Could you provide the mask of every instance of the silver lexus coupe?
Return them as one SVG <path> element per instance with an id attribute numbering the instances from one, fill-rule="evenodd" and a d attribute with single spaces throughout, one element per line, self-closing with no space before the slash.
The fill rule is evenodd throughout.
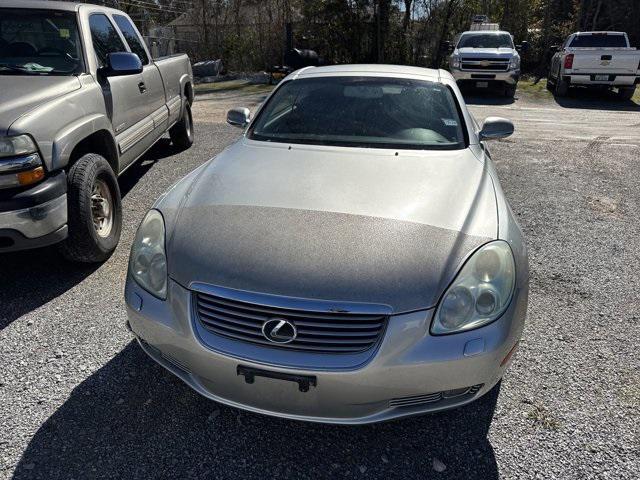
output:
<path id="1" fill-rule="evenodd" d="M 354 65 L 302 69 L 286 77 L 253 115 L 246 107 L 230 110 L 226 121 L 243 129 L 241 139 L 179 181 L 160 198 L 141 223 L 132 248 L 125 294 L 130 328 L 147 354 L 205 397 L 237 408 L 294 419 L 330 423 L 361 424 L 452 408 L 473 401 L 492 389 L 504 374 L 522 334 L 528 302 L 528 261 L 521 231 L 502 192 L 486 141 L 506 137 L 514 131 L 510 121 L 492 116 L 479 125 L 470 114 L 452 76 L 444 71 L 401 66 Z"/>

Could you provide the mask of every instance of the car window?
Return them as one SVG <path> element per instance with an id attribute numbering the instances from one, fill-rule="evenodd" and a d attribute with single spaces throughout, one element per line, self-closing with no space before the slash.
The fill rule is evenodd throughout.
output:
<path id="1" fill-rule="evenodd" d="M 441 83 L 409 79 L 368 77 L 325 77 L 289 81 L 278 89 L 258 115 L 248 134 L 250 138 L 261 141 L 377 148 L 432 149 L 464 149 L 465 141 L 462 122 L 458 112 L 458 106 L 449 88 Z"/>
<path id="2" fill-rule="evenodd" d="M 107 62 L 107 55 L 111 53 L 122 52 L 127 51 L 122 41 L 115 28 L 105 14 L 92 14 L 89 21 L 93 44 L 99 66 L 105 66 Z"/>
<path id="3" fill-rule="evenodd" d="M 80 37 L 75 13 L 58 11 L 27 9 L 8 9 L 0 8 L 0 75 L 28 74 L 41 75 L 67 75 L 82 72 L 84 65 Z"/>
<path id="4" fill-rule="evenodd" d="M 575 36 L 570 46 L 572 48 L 606 48 L 627 47 L 627 43 L 625 37 L 622 35 L 614 35 L 603 33 L 604 34 L 580 35 Z"/>
<path id="5" fill-rule="evenodd" d="M 137 54 L 143 65 L 147 65 L 149 63 L 149 59 L 136 29 L 132 23 L 127 17 L 120 15 L 114 15 L 113 17 L 117 25 L 133 53 Z"/>
<path id="6" fill-rule="evenodd" d="M 513 42 L 511 36 L 507 33 L 498 34 L 494 33 L 470 33 L 462 36 L 456 48 L 513 48 Z"/>

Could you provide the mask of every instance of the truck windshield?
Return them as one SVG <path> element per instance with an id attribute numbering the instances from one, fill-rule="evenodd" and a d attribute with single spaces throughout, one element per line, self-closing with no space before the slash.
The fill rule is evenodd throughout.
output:
<path id="1" fill-rule="evenodd" d="M 378 148 L 419 149 L 464 149 L 464 137 L 457 105 L 450 90 L 441 83 L 419 80 L 375 77 L 324 77 L 294 80 L 283 84 L 273 95 L 258 116 L 248 135 L 251 139 L 271 142 Z"/>
<path id="2" fill-rule="evenodd" d="M 71 12 L 21 9 L 0 9 L 0 75 L 16 74 L 21 75 L 66 75 L 79 73 L 83 67 L 80 39 L 75 14 Z"/>
<path id="3" fill-rule="evenodd" d="M 575 37 L 570 44 L 570 48 L 614 48 L 627 47 L 627 42 L 624 35 L 598 34 L 591 35 L 579 35 Z"/>
<path id="4" fill-rule="evenodd" d="M 457 48 L 513 48 L 513 44 L 511 36 L 507 33 L 494 34 L 490 33 L 473 33 L 469 34 L 464 34 L 460 39 Z"/>

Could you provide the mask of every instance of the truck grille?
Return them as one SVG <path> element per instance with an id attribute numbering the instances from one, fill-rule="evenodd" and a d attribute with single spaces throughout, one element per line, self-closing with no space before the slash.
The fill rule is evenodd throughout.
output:
<path id="1" fill-rule="evenodd" d="M 507 59 L 476 58 L 472 59 L 463 59 L 461 61 L 461 69 L 469 71 L 507 71 L 509 66 L 509 60 Z"/>
<path id="2" fill-rule="evenodd" d="M 373 314 L 353 314 L 342 312 L 322 312 L 280 308 L 258 305 L 195 291 L 194 295 L 197 320 L 207 330 L 218 335 L 241 341 L 278 348 L 301 350 L 316 353 L 353 353 L 368 350 L 376 344 L 382 335 L 387 319 L 387 315 Z M 295 326 L 297 334 L 294 340 L 285 344 L 272 342 L 263 335 L 262 328 L 266 322 L 273 319 L 286 320 Z"/>

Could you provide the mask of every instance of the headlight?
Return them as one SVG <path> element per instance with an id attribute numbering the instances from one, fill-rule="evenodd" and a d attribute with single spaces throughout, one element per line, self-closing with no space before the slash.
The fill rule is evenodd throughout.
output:
<path id="1" fill-rule="evenodd" d="M 38 151 L 33 140 L 27 135 L 18 135 L 20 136 L 0 137 L 0 157 L 10 157 L 30 154 Z"/>
<path id="2" fill-rule="evenodd" d="M 460 68 L 460 58 L 457 56 L 452 56 L 450 60 L 450 62 L 451 68 L 455 68 L 456 69 Z"/>
<path id="3" fill-rule="evenodd" d="M 510 302 L 513 294 L 515 283 L 515 264 L 512 251 L 508 244 L 502 240 L 498 240 L 485 245 L 475 252 L 462 268 L 443 296 L 435 314 L 431 329 L 432 334 L 446 334 L 470 330 L 487 324 L 495 320 L 504 313 Z"/>
<path id="4" fill-rule="evenodd" d="M 509 66 L 509 70 L 516 70 L 520 68 L 520 57 L 513 57 L 510 59 Z"/>
<path id="5" fill-rule="evenodd" d="M 165 247 L 165 229 L 163 217 L 159 211 L 150 209 L 138 229 L 132 247 L 130 259 L 130 272 L 135 281 L 148 292 L 161 299 L 166 299 L 167 289 L 167 265 Z"/>

